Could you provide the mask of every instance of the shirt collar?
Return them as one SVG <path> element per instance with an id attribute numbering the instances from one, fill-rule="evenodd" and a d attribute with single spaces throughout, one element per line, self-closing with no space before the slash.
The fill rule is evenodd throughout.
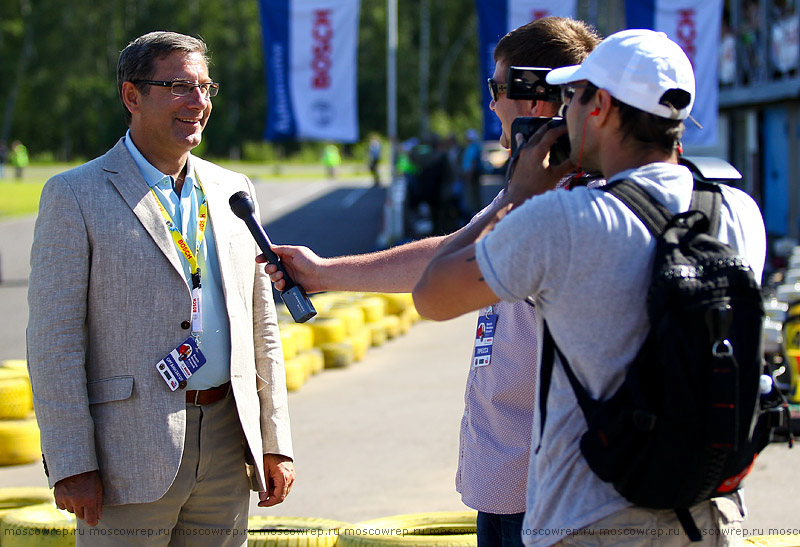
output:
<path id="1" fill-rule="evenodd" d="M 161 172 L 150 163 L 141 153 L 135 145 L 130 135 L 130 128 L 125 135 L 124 143 L 145 180 L 150 187 L 154 187 L 160 182 L 166 178 L 170 178 L 169 176 Z M 185 184 L 188 183 L 196 187 L 198 186 L 196 177 L 194 172 L 192 156 L 190 153 L 187 158 L 187 174 L 185 178 Z"/>

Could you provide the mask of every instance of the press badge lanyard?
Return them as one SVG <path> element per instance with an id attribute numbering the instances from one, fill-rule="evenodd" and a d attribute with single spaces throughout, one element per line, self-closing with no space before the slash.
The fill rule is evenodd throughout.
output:
<path id="1" fill-rule="evenodd" d="M 191 336 L 198 340 L 202 332 L 201 273 L 197 258 L 199 254 L 207 222 L 207 201 L 205 195 L 199 209 L 196 247 L 194 253 L 186 242 L 180 230 L 175 224 L 151 186 L 151 190 L 169 231 L 178 249 L 188 261 L 191 269 L 192 291 Z"/>

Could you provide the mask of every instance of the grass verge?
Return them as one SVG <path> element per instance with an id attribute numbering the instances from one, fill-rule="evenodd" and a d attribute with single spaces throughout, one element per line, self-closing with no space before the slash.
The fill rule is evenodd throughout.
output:
<path id="1" fill-rule="evenodd" d="M 38 182 L 10 182 L 6 179 L 0 181 L 0 220 L 13 217 L 36 214 L 44 181 Z"/>

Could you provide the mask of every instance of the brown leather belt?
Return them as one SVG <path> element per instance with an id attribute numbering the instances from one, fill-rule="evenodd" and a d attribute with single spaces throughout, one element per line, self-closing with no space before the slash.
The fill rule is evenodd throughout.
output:
<path id="1" fill-rule="evenodd" d="M 186 390 L 186 402 L 191 404 L 200 405 L 205 405 L 214 403 L 226 397 L 230 391 L 231 385 L 229 381 L 224 384 L 217 387 L 204 390 Z"/>

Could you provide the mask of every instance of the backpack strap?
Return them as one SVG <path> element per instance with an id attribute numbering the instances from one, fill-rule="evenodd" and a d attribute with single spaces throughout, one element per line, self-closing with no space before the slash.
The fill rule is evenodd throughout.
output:
<path id="1" fill-rule="evenodd" d="M 557 354 L 568 378 L 586 420 L 588 421 L 597 403 L 589 394 L 580 382 L 569 364 L 567 359 L 558 347 L 553 338 L 546 321 L 544 321 L 542 364 L 539 377 L 540 387 L 540 435 L 539 444 L 535 451 L 537 455 L 541 447 L 546 417 L 547 399 L 552 378 L 555 354 Z M 702 536 L 688 508 L 676 508 L 674 511 L 681 525 L 691 542 L 702 542 Z"/>
<path id="2" fill-rule="evenodd" d="M 722 194 L 719 185 L 708 182 L 695 180 L 690 207 L 690 210 L 698 210 L 704 213 L 707 217 L 709 221 L 709 229 L 707 233 L 715 236 L 719 233 L 720 221 L 720 210 L 722 202 Z"/>
<path id="3" fill-rule="evenodd" d="M 625 204 L 645 225 L 651 233 L 656 237 L 662 233 L 674 215 L 640 186 L 628 179 L 622 179 L 598 188 L 612 194 Z M 705 214 L 709 221 L 708 233 L 715 236 L 719 232 L 722 197 L 721 190 L 717 184 L 695 180 L 692 195 L 689 211 L 699 211 Z"/>
<path id="4" fill-rule="evenodd" d="M 542 360 L 539 375 L 539 384 L 540 388 L 539 399 L 540 421 L 540 438 L 535 453 L 538 453 L 541 448 L 547 413 L 547 402 L 555 359 L 555 354 L 557 354 L 569 380 L 585 418 L 588 420 L 596 404 L 574 373 L 567 359 L 555 342 L 547 324 L 546 320 L 543 320 L 543 343 Z"/>
<path id="5" fill-rule="evenodd" d="M 625 204 L 646 226 L 652 235 L 656 237 L 663 233 L 668 223 L 674 215 L 639 185 L 628 179 L 622 179 L 598 188 L 613 195 Z"/>

